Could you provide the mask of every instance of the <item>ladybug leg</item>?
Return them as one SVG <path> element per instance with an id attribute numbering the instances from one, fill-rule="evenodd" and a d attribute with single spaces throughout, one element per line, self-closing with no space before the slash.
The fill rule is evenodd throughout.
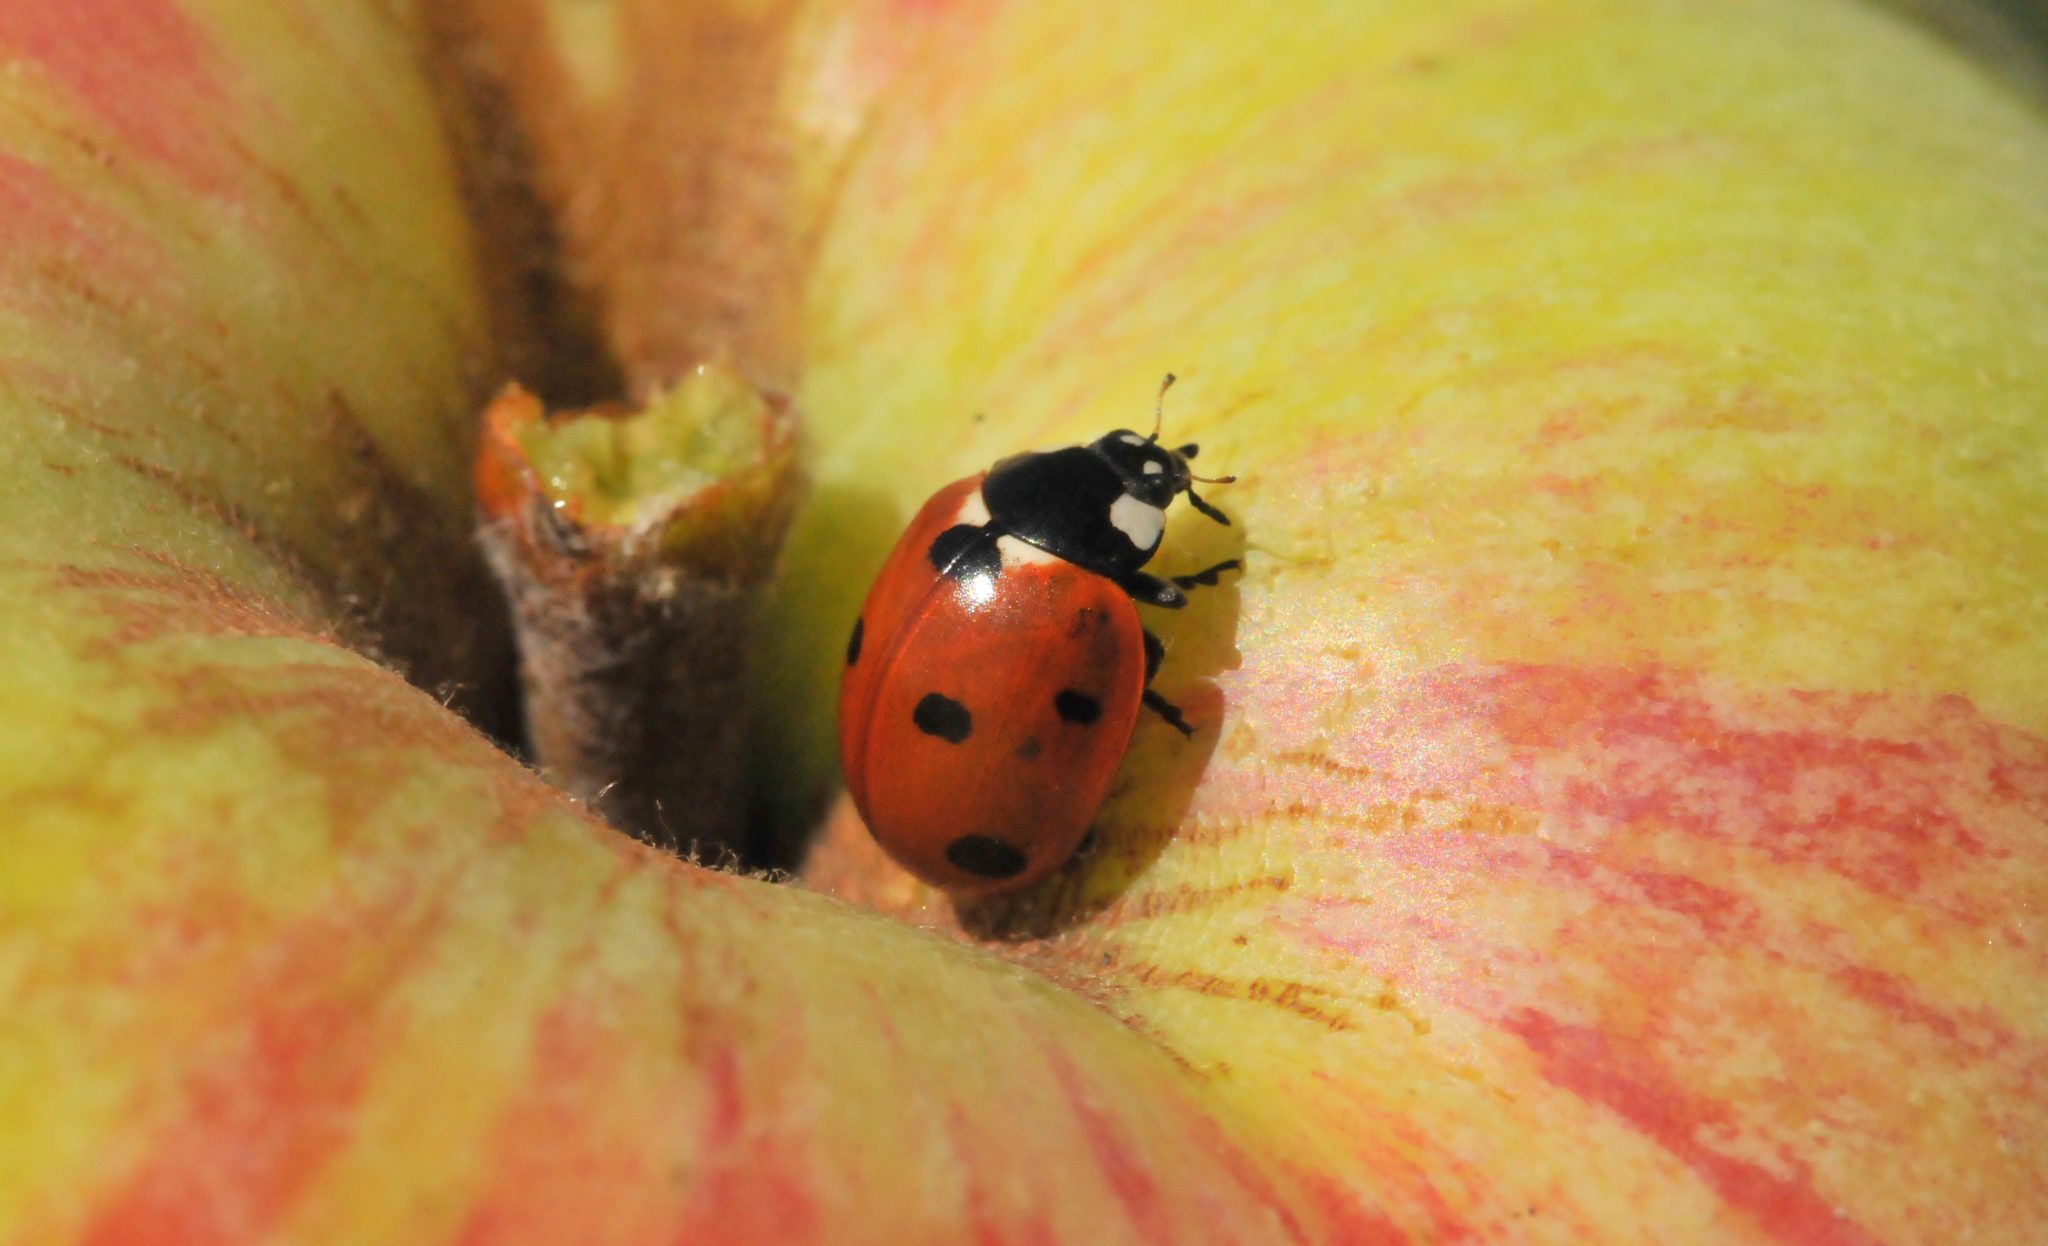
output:
<path id="1" fill-rule="evenodd" d="M 1145 656 L 1145 667 L 1144 684 L 1148 688 L 1163 661 L 1165 650 L 1164 643 L 1146 628 L 1143 632 Z"/>
<path id="2" fill-rule="evenodd" d="M 1181 588 L 1185 590 L 1201 586 L 1214 586 L 1218 584 L 1218 576 L 1221 572 L 1241 569 L 1241 562 L 1237 559 L 1230 559 L 1218 563 L 1201 571 L 1189 575 L 1173 576 L 1172 581 Z"/>
<path id="3" fill-rule="evenodd" d="M 1143 704 L 1160 716 L 1185 737 L 1192 737 L 1195 729 L 1186 722 L 1178 708 L 1159 694 L 1147 688 L 1143 694 Z"/>
<path id="4" fill-rule="evenodd" d="M 1240 560 L 1229 559 L 1190 575 L 1174 576 L 1167 580 L 1139 571 L 1127 572 L 1117 579 L 1118 585 L 1138 603 L 1176 609 L 1188 604 L 1185 590 L 1200 586 L 1215 586 L 1221 572 L 1241 569 Z"/>
<path id="5" fill-rule="evenodd" d="M 1201 498 L 1190 489 L 1185 492 L 1191 504 L 1196 510 L 1216 523 L 1226 526 L 1231 526 L 1231 521 L 1227 515 L 1206 501 Z"/>
<path id="6" fill-rule="evenodd" d="M 1185 592 L 1175 584 L 1140 571 L 1131 571 L 1123 574 L 1115 581 L 1120 588 L 1140 604 L 1178 609 L 1188 604 Z"/>
<path id="7" fill-rule="evenodd" d="M 1142 695 L 1143 705 L 1157 714 L 1186 737 L 1192 737 L 1194 730 L 1185 720 L 1179 708 L 1148 687 L 1164 658 L 1164 644 L 1148 630 L 1144 632 L 1145 657 L 1146 661 L 1145 680 L 1146 686 Z"/>

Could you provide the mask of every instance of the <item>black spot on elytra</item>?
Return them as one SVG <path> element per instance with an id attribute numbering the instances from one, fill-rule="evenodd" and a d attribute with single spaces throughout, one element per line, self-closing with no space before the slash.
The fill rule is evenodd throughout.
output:
<path id="1" fill-rule="evenodd" d="M 856 663 L 861 651 L 864 634 L 864 617 L 857 617 L 851 633 L 846 652 L 846 664 L 850 667 Z"/>
<path id="2" fill-rule="evenodd" d="M 982 527 L 963 524 L 957 524 L 941 532 L 933 541 L 928 550 L 928 559 L 938 572 L 958 582 L 979 575 L 997 576 L 1001 571 L 1001 556 L 996 544 L 997 534 Z"/>
<path id="3" fill-rule="evenodd" d="M 1099 700 L 1084 693 L 1069 689 L 1058 692 L 1054 699 L 1055 707 L 1062 720 L 1084 726 L 1091 725 L 1101 717 L 1102 706 Z"/>
<path id="4" fill-rule="evenodd" d="M 948 861 L 962 871 L 989 879 L 1005 879 L 1014 877 L 1022 872 L 1027 864 L 1027 856 L 1011 844 L 989 836 L 970 834 L 956 840 L 946 848 L 945 854 Z"/>
<path id="5" fill-rule="evenodd" d="M 964 704 L 935 692 L 927 694 L 918 702 L 913 711 L 913 723 L 922 732 L 954 744 L 962 743 L 972 732 L 972 716 Z"/>

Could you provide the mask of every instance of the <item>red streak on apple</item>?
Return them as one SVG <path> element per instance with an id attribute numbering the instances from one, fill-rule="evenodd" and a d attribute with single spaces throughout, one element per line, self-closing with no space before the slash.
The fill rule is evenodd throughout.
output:
<path id="1" fill-rule="evenodd" d="M 1387 1111 L 1386 1103 L 1328 1071 L 1318 1070 L 1290 1095 L 1306 1111 L 1346 1120 L 1355 1147 L 1349 1161 L 1335 1168 L 1337 1175 L 1351 1174 L 1383 1220 L 1369 1220 L 1338 1240 L 1396 1243 L 1440 1243 L 1495 1239 L 1500 1225 L 1486 1222 L 1482 1205 L 1500 1176 L 1479 1170 L 1423 1131 Z M 1350 1208 L 1341 1223 L 1359 1223 L 1368 1213 L 1357 1207 L 1360 1196 L 1332 1183 L 1316 1197 L 1325 1204 L 1342 1199 Z M 1303 1174 L 1330 1183 L 1328 1174 Z"/>
<path id="2" fill-rule="evenodd" d="M 1942 1127 L 2001 1142 L 2002 1181 L 2012 1180 L 2038 1130 L 2025 1105 L 2048 1098 L 2048 1045 L 2022 1015 L 2001 1009 L 1997 983 L 2044 963 L 2027 915 L 2041 910 L 2048 853 L 2036 830 L 2048 813 L 2048 741 L 1992 720 L 1958 696 L 1769 690 L 1682 671 L 1494 665 L 1450 667 L 1387 683 L 1366 705 L 1330 696 L 1313 662 L 1296 670 L 1230 672 L 1227 695 L 1276 765 L 1240 769 L 1225 745 L 1195 799 L 1195 824 L 1211 835 L 1251 834 L 1273 811 L 1322 819 L 1330 830 L 1273 905 L 1275 930 L 1332 954 L 1333 972 L 1368 974 L 1416 1018 L 1462 1014 L 1487 1025 L 1487 1060 L 1541 1080 L 1568 1097 L 1527 1111 L 1616 1120 L 1683 1166 L 1730 1208 L 1790 1242 L 1864 1243 L 1874 1235 L 1836 1210 L 1847 1174 L 1892 1161 L 1901 1131 Z M 1405 1151 L 1368 1096 L 1354 1104 L 1358 1164 L 1430 1210 L 1402 1174 Z M 1979 1093 L 1940 1105 L 1900 1099 L 1899 1081 L 1925 1069 L 1969 1070 Z M 1947 977 L 1924 977 L 1913 968 L 1934 947 L 1960 957 Z M 1420 1166 L 1437 1177 L 1475 1159 L 1451 1149 Z M 1928 1209 L 1924 1229 L 1944 1231 L 1943 1210 Z"/>
<path id="3" fill-rule="evenodd" d="M 494 1133 L 499 1140 L 488 1188 L 481 1192 L 467 1222 L 452 1240 L 460 1246 L 502 1246 L 584 1240 L 594 1235 L 591 1208 L 604 1208 L 603 1240 L 654 1242 L 675 1217 L 677 1196 L 674 1174 L 661 1169 L 662 1148 L 646 1145 L 647 1138 L 664 1138 L 677 1153 L 687 1153 L 688 1098 L 679 1085 L 634 1094 L 621 1085 L 621 1072 L 633 1058 L 630 1040 L 597 1018 L 598 1003 L 586 992 L 555 1007 L 537 1023 L 527 1086 L 499 1118 Z M 635 1134 L 615 1121 L 593 1122 L 591 1104 L 633 1104 Z"/>
<path id="4" fill-rule="evenodd" d="M 150 1153 L 105 1199 L 79 1240 L 86 1246 L 224 1246 L 267 1239 L 305 1190 L 349 1141 L 368 1073 L 379 1057 L 376 1001 L 390 985 L 395 964 L 352 984 L 323 981 L 307 967 L 323 963 L 316 950 L 348 935 L 352 923 L 322 917 L 283 935 L 269 965 L 244 986 L 242 1008 L 223 1015 L 242 1019 L 186 1074 L 180 1110 L 152 1143 Z M 354 915 L 365 924 L 391 919 L 374 912 Z"/>
<path id="5" fill-rule="evenodd" d="M 1088 1082 L 1059 1048 L 1049 1045 L 1045 1049 L 1047 1060 L 1102 1174 L 1126 1212 L 1130 1224 L 1143 1242 L 1162 1243 L 1174 1240 L 1172 1227 L 1164 1212 L 1160 1192 L 1145 1164 L 1139 1159 L 1114 1119 L 1095 1105 Z"/>
<path id="6" fill-rule="evenodd" d="M 972 1229 L 975 1246 L 1060 1246 L 1060 1238 L 1041 1209 L 1000 1198 L 983 1164 L 968 1162 L 957 1165 L 964 1188 L 964 1215 Z M 978 1139 L 965 1110 L 956 1103 L 949 1108 L 946 1119 L 947 1136 L 954 1152 L 965 1157 L 976 1154 Z"/>
<path id="7" fill-rule="evenodd" d="M 1291 1165 L 1292 1176 L 1304 1193 L 1306 1205 L 1315 1208 L 1323 1221 L 1342 1230 L 1330 1239 L 1351 1246 L 1408 1246 L 1414 1240 L 1389 1218 L 1366 1207 L 1360 1192 L 1342 1179 L 1344 1175 Z"/>
<path id="8" fill-rule="evenodd" d="M 1564 1024 L 1539 1012 L 1525 1011 L 1507 1019 L 1506 1028 L 1523 1039 L 1538 1057 L 1547 1080 L 1591 1102 L 1603 1104 L 1656 1141 L 1706 1180 L 1730 1206 L 1748 1214 L 1760 1229 L 1783 1242 L 1807 1246 L 1882 1246 L 1880 1240 L 1846 1218 L 1812 1187 L 1809 1167 L 1786 1155 L 1777 1158 L 1787 1175 L 1779 1176 L 1761 1166 L 1719 1153 L 1700 1142 L 1701 1134 L 1727 1123 L 1725 1111 L 1696 1101 L 1685 1092 L 1684 1080 L 1598 1031 Z"/>
<path id="9" fill-rule="evenodd" d="M 1955 1014 L 1946 1013 L 1926 1001 L 1908 978 L 1863 966 L 1841 966 L 1833 975 L 1835 984 L 1892 1020 L 1927 1031 L 1944 1046 L 1955 1048 L 1972 1059 L 2017 1062 L 2025 1069 L 2031 1098 L 2038 1102 L 2048 1102 L 2048 1047 L 2025 1041 L 1986 1009 L 1975 1009 Z"/>
<path id="10" fill-rule="evenodd" d="M 1410 1240 L 1394 1223 L 1361 1205 L 1360 1194 L 1331 1182 L 1327 1174 L 1280 1162 L 1233 1136 L 1213 1115 L 1184 1100 L 1175 1100 L 1172 1129 L 1212 1172 L 1198 1180 L 1183 1180 L 1198 1169 L 1182 1162 L 1163 1170 L 1182 1181 L 1173 1191 L 1161 1185 L 1162 1167 L 1157 1153 L 1148 1156 L 1117 1117 L 1101 1105 L 1086 1073 L 1056 1046 L 1045 1044 L 1043 1054 L 1095 1165 L 1076 1172 L 1097 1171 L 1123 1208 L 1132 1240 L 1156 1243 L 1233 1239 L 1227 1226 L 1243 1206 L 1261 1207 L 1272 1217 L 1261 1229 L 1261 1241 L 1301 1243 L 1338 1241 L 1365 1246 L 1400 1246 Z M 1438 1204 L 1437 1225 L 1451 1229 L 1441 1240 L 1453 1240 L 1461 1227 L 1447 1205 Z M 1231 1183 L 1249 1197 L 1233 1198 Z"/>
<path id="11" fill-rule="evenodd" d="M 1310 1233 L 1294 1210 L 1299 1197 L 1268 1177 L 1241 1140 L 1231 1138 L 1213 1115 L 1189 1111 L 1183 1115 L 1186 1134 L 1219 1163 L 1256 1204 L 1271 1209 L 1278 1229 L 1285 1237 L 1274 1239 L 1294 1243 L 1309 1243 L 1328 1239 L 1331 1234 Z M 1337 1235 L 1342 1241 L 1396 1246 L 1404 1240 L 1399 1233 L 1370 1221 L 1357 1206 L 1349 1204 L 1327 1208 L 1329 1225 L 1344 1229 Z"/>
<path id="12" fill-rule="evenodd" d="M 1944 795 L 1959 757 L 1952 745 L 1913 737 L 1893 739 L 1858 734 L 1859 721 L 1902 708 L 1895 699 L 1790 693 L 1787 724 L 1742 728 L 1722 721 L 1698 694 L 1657 674 L 1615 674 L 1521 668 L 1485 695 L 1500 697 L 1500 733 L 1511 746 L 1578 754 L 1595 742 L 1623 741 L 1624 760 L 1601 774 L 1564 782 L 1564 812 L 1572 821 L 1659 825 L 1697 836 L 1735 839 L 1776 861 L 1815 864 L 1888 897 L 1937 904 L 1968 920 L 1986 920 L 1980 907 L 1935 879 L 1945 859 L 2003 858 L 2024 845 L 1988 845 L 1968 828 Z M 1954 697 L 1951 704 L 1918 707 L 1915 717 L 1974 717 L 1967 704 Z M 1632 781 L 1661 775 L 1686 774 L 1684 784 Z M 1799 726 L 1805 707 L 1817 712 L 1818 726 Z"/>
<path id="13" fill-rule="evenodd" d="M 95 235 L 83 227 L 69 205 L 58 206 L 58 198 L 65 193 L 46 170 L 11 153 L 0 151 L 0 211 L 5 213 L 14 245 L 8 249 L 11 254 L 32 238 L 49 249 L 84 248 Z"/>
<path id="14" fill-rule="evenodd" d="M 708 1246 L 826 1239 L 813 1198 L 813 1175 L 800 1138 L 789 1136 L 777 1126 L 779 1115 L 768 1102 L 750 1102 L 742 1093 L 740 1048 L 731 1037 L 693 1036 L 702 1064 L 703 1083 L 712 1099 L 697 1154 L 705 1158 L 704 1166 L 692 1176 L 695 1194 L 669 1238 L 677 1246 Z"/>
<path id="15" fill-rule="evenodd" d="M 199 122 L 196 107 L 217 103 L 223 94 L 207 39 L 171 0 L 0 0 L 0 46 L 36 63 L 104 124 L 125 148 L 173 170 L 201 189 L 217 189 L 225 179 L 225 155 L 217 145 L 219 129 Z"/>
<path id="16" fill-rule="evenodd" d="M 1961 698 L 1867 694 L 1749 693 L 1682 673 L 1503 666 L 1441 669 L 1384 691 L 1372 713 L 1355 715 L 1319 761 L 1289 761 L 1261 773 L 1236 775 L 1203 791 L 1197 811 L 1246 815 L 1299 805 L 1331 815 L 1359 814 L 1342 843 L 1361 858 L 1448 872 L 1473 869 L 1568 877 L 1689 918 L 1708 936 L 1733 933 L 1758 918 L 1750 900 L 1707 877 L 1677 874 L 1630 852 L 1650 842 L 1631 827 L 1809 876 L 1824 875 L 1932 920 L 1977 930 L 2013 949 L 2037 952 L 2013 914 L 2026 912 L 2028 880 L 2048 876 L 2048 847 L 2029 832 L 2048 808 L 2048 741 L 1986 720 Z M 1266 689 L 1252 676 L 1232 681 L 1255 715 L 1266 697 L 1293 707 L 1317 688 Z M 1362 815 L 1420 799 L 1433 808 L 1420 824 Z"/>
<path id="17" fill-rule="evenodd" d="M 49 293 L 104 289 L 107 293 L 95 301 L 118 301 L 119 305 L 164 304 L 171 291 L 171 270 L 159 242 L 134 228 L 134 224 L 88 201 L 46 169 L 6 152 L 0 152 L 0 218 L 6 222 L 8 246 L 0 251 L 0 273 L 12 278 L 0 285 L 0 305 L 48 313 Z"/>

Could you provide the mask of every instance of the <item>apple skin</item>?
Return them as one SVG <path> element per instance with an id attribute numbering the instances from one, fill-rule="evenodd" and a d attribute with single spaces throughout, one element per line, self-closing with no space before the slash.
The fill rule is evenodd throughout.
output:
<path id="1" fill-rule="evenodd" d="M 829 792 L 830 685 L 865 574 L 929 488 L 1005 453 L 1139 420 L 1159 371 L 1182 370 L 1170 426 L 1244 481 L 1217 494 L 1235 528 L 1178 517 L 1162 563 L 1246 554 L 1245 579 L 1173 618 L 1164 687 L 1209 727 L 1192 745 L 1143 729 L 1088 861 L 1018 902 L 957 910 L 863 854 L 842 809 L 812 876 L 889 914 L 680 864 L 606 831 L 368 653 L 398 657 L 421 682 L 487 680 L 498 617 L 464 581 L 468 403 L 498 365 L 484 280 L 424 84 L 417 8 L 98 0 L 71 26 L 33 0 L 0 0 L 0 199 L 19 226 L 1 255 L 0 775 L 12 821 L 0 889 L 0 1240 L 29 1242 L 1270 1241 L 2037 1242 L 2048 1230 L 2048 997 L 2038 921 L 2048 894 L 2048 531 L 2039 462 L 2048 438 L 2048 130 L 1992 80 L 1884 15 L 1819 2 L 1740 11 L 1614 3 L 1270 8 L 895 3 L 777 10 L 807 238 L 801 383 L 819 489 L 790 550 L 763 749 L 796 808 Z M 659 41 L 605 41 L 593 8 L 563 60 L 592 81 Z"/>
<path id="2" fill-rule="evenodd" d="M 1167 428 L 1241 483 L 1209 494 L 1238 518 L 1230 533 L 1181 514 L 1158 561 L 1172 571 L 1244 552 L 1246 576 L 1172 617 L 1161 690 L 1215 726 L 1189 746 L 1150 723 L 1097 829 L 1102 849 L 1065 881 L 1012 905 L 957 910 L 881 862 L 843 807 L 811 876 L 825 890 L 973 939 L 1069 984 L 1153 1040 L 1414 1240 L 1916 1242 L 2037 1239 L 2048 1226 L 2048 991 L 2038 915 L 2048 897 L 2048 596 L 2048 483 L 2036 468 L 2048 427 L 2048 149 L 2037 118 L 1872 12 L 1814 5 L 1732 16 L 1659 7 L 1483 4 L 1269 16 L 1231 5 L 1121 9 L 1080 38 L 1044 5 L 942 22 L 876 111 L 820 252 L 803 403 L 819 429 L 819 502 L 796 531 L 770 702 L 826 705 L 864 569 L 928 488 L 1012 452 L 1142 423 L 1156 373 L 1180 371 Z M 795 714 L 761 750 L 828 786 L 826 729 Z"/>

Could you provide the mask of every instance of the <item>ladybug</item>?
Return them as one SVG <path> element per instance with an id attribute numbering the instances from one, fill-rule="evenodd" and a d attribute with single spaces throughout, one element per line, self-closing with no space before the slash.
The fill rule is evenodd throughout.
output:
<path id="1" fill-rule="evenodd" d="M 1194 732 L 1177 708 L 1150 688 L 1165 647 L 1142 623 L 1133 603 L 1180 609 L 1190 590 L 1240 566 L 1233 558 L 1191 575 L 1160 579 L 1141 570 L 1159 548 L 1168 505 L 1183 492 L 1198 511 L 1221 525 L 1230 519 L 1194 493 L 1191 483 L 1230 483 L 1192 475 L 1198 445 L 1160 446 L 1158 429 L 1171 373 L 1160 386 L 1151 436 L 1120 428 L 1088 444 L 1015 456 L 939 490 L 921 509 L 888 557 L 851 629 L 841 686 L 839 716 L 841 763 L 851 796 L 875 839 L 912 874 L 960 896 L 977 896 L 1023 887 L 1065 863 L 1078 849 L 1128 747 L 1142 706 L 1188 736 Z"/>

